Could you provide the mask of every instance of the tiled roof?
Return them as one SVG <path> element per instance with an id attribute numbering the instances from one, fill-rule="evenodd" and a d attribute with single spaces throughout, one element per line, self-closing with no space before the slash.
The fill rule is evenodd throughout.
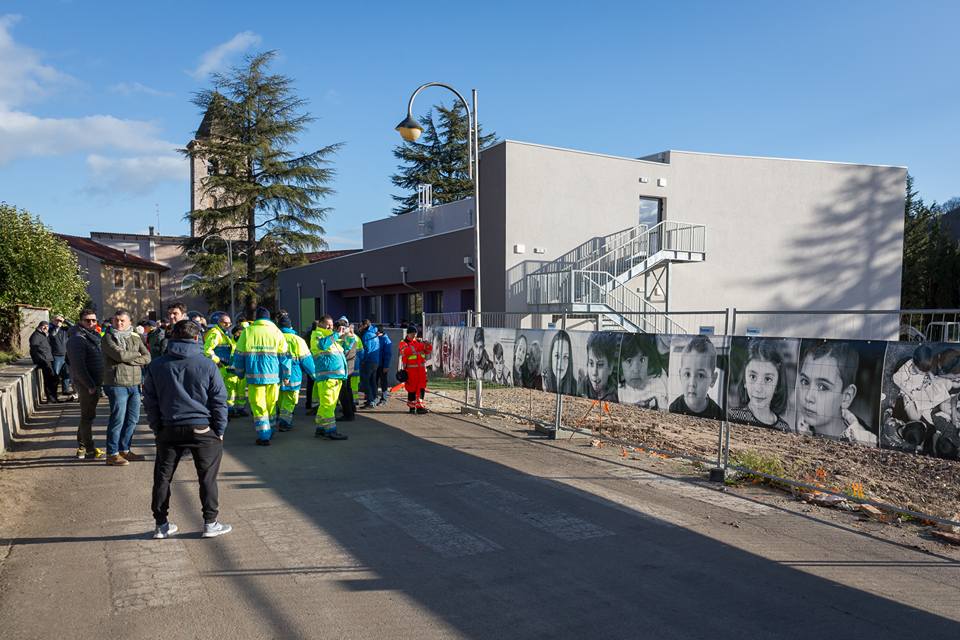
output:
<path id="1" fill-rule="evenodd" d="M 313 252 L 305 253 L 304 255 L 310 263 L 313 263 L 356 253 L 363 251 L 360 249 L 349 249 L 345 250 L 337 250 Z"/>
<path id="2" fill-rule="evenodd" d="M 133 254 L 118 250 L 87 238 L 62 234 L 56 234 L 62 239 L 66 241 L 72 249 L 88 254 L 101 260 L 105 263 L 160 271 L 164 271 L 170 268 L 158 263 L 147 260 Z"/>

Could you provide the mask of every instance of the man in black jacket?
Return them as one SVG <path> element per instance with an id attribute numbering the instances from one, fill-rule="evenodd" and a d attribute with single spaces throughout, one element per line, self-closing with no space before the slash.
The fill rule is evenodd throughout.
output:
<path id="1" fill-rule="evenodd" d="M 228 417 L 226 388 L 216 365 L 203 354 L 199 325 L 191 320 L 180 320 L 171 328 L 166 353 L 146 367 L 143 385 L 143 404 L 146 408 L 149 426 L 156 436 L 156 455 L 153 486 L 152 509 L 156 524 L 154 538 L 163 540 L 179 529 L 168 521 L 170 485 L 177 466 L 184 453 L 191 451 L 200 486 L 199 491 L 204 521 L 203 537 L 215 537 L 230 532 L 232 527 L 217 520 L 219 510 L 217 478 L 223 450 L 222 443 Z"/>
<path id="2" fill-rule="evenodd" d="M 50 323 L 48 335 L 53 358 L 53 369 L 55 373 L 62 381 L 62 396 L 70 396 L 74 400 L 78 399 L 71 389 L 69 369 L 66 365 L 66 345 L 69 337 L 68 332 L 69 327 L 63 315 L 56 315 Z"/>
<path id="3" fill-rule="evenodd" d="M 80 315 L 80 323 L 71 331 L 67 344 L 67 358 L 70 364 L 70 372 L 75 390 L 78 394 L 80 403 L 80 420 L 78 428 L 78 458 L 93 459 L 105 457 L 104 451 L 95 447 L 92 432 L 92 424 L 96 416 L 96 409 L 99 402 L 103 375 L 103 358 L 100 345 L 101 337 L 96 329 L 97 321 L 96 312 L 91 309 L 84 309 Z"/>
<path id="4" fill-rule="evenodd" d="M 59 402 L 57 395 L 58 382 L 53 367 L 53 356 L 48 336 L 49 325 L 48 321 L 41 321 L 29 339 L 30 356 L 32 361 L 41 371 L 46 398 L 46 403 Z"/>

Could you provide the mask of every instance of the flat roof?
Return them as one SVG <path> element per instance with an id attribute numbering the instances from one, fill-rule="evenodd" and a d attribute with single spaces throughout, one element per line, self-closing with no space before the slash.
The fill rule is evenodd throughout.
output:
<path id="1" fill-rule="evenodd" d="M 679 153 L 684 154 L 764 160 L 773 160 L 797 162 L 811 162 L 818 163 L 907 169 L 906 166 L 838 161 L 795 158 L 789 158 L 770 156 L 762 156 L 730 154 L 673 149 L 668 149 L 663 151 L 655 152 L 644 156 Z M 505 139 L 490 147 L 488 149 L 507 143 L 515 144 L 546 149 L 586 155 L 658 165 L 669 164 L 663 162 L 641 158 L 634 158 L 567 148 L 509 139 Z"/>

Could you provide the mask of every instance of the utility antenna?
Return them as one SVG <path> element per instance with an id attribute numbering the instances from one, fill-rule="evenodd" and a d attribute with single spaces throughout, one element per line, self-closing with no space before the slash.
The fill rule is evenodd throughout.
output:
<path id="1" fill-rule="evenodd" d="M 157 225 L 156 226 L 157 230 L 157 234 L 160 235 L 160 216 L 159 203 L 155 203 L 155 212 Z"/>

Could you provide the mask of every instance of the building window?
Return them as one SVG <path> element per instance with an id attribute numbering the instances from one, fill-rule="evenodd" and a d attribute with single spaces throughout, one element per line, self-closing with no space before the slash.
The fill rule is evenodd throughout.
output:
<path id="1" fill-rule="evenodd" d="M 133 271 L 133 287 L 135 290 L 139 290 L 143 288 L 142 285 L 142 273 L 139 271 Z"/>
<path id="2" fill-rule="evenodd" d="M 396 324 L 396 294 L 387 294 L 382 296 L 381 306 L 382 308 L 382 322 L 386 324 Z"/>
<path id="3" fill-rule="evenodd" d="M 644 224 L 651 228 L 662 221 L 663 206 L 663 202 L 661 198 L 654 198 L 641 196 L 639 210 L 639 224 Z"/>
<path id="4" fill-rule="evenodd" d="M 462 312 L 474 310 L 475 298 L 474 289 L 463 289 L 460 293 L 460 311 Z"/>
<path id="5" fill-rule="evenodd" d="M 114 269 L 113 272 L 114 289 L 122 289 L 124 286 L 124 277 L 122 269 Z"/>
<path id="6" fill-rule="evenodd" d="M 407 317 L 402 320 L 409 322 L 418 322 L 423 312 L 423 297 L 422 293 L 418 292 L 416 293 L 407 294 L 406 307 L 405 309 Z"/>
<path id="7" fill-rule="evenodd" d="M 155 290 L 157 287 L 157 274 L 152 272 L 146 272 L 146 288 L 149 290 Z"/>
<path id="8" fill-rule="evenodd" d="M 428 313 L 441 313 L 443 310 L 443 291 L 430 291 L 432 292 L 427 292 L 425 302 L 425 311 Z"/>
<path id="9" fill-rule="evenodd" d="M 369 319 L 375 322 L 379 322 L 379 303 L 380 301 L 379 296 L 368 296 L 363 298 L 363 319 Z"/>

